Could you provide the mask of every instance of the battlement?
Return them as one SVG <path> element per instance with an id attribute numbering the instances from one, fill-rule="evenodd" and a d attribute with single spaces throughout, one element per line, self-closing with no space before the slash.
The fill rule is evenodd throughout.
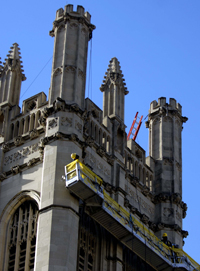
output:
<path id="1" fill-rule="evenodd" d="M 182 107 L 174 98 L 170 98 L 169 101 L 169 103 L 166 102 L 166 97 L 161 97 L 158 99 L 158 103 L 155 99 L 150 105 L 150 109 L 149 112 L 150 114 L 158 110 L 158 108 L 163 107 L 167 108 L 169 110 L 177 110 L 181 115 L 182 113 Z"/>
<path id="2" fill-rule="evenodd" d="M 56 13 L 56 20 L 58 20 L 62 18 L 63 17 L 68 15 L 69 16 L 77 17 L 77 18 L 81 16 L 85 18 L 87 21 L 88 22 L 90 23 L 91 19 L 91 16 L 89 12 L 85 12 L 85 10 L 82 6 L 78 5 L 76 10 L 73 10 L 73 5 L 69 4 L 65 6 L 64 11 L 63 8 L 58 9 Z"/>

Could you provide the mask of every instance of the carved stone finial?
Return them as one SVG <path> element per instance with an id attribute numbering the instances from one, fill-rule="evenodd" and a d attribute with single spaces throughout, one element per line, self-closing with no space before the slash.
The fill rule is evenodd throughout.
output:
<path id="1" fill-rule="evenodd" d="M 57 111 L 61 111 L 59 110 L 64 111 L 65 109 L 65 101 L 60 98 L 58 98 L 54 101 L 53 106 L 54 110 Z"/>
<path id="2" fill-rule="evenodd" d="M 39 136 L 39 134 L 37 130 L 38 129 L 33 129 L 33 130 L 29 132 L 30 139 L 33 139 Z"/>
<path id="3" fill-rule="evenodd" d="M 11 170 L 13 174 L 18 174 L 20 171 L 20 166 L 18 165 L 13 167 L 12 166 Z"/>
<path id="4" fill-rule="evenodd" d="M 36 161 L 36 159 L 34 158 L 32 159 L 30 159 L 27 164 L 28 168 L 29 167 L 33 166 Z"/>
<path id="5" fill-rule="evenodd" d="M 8 144 L 7 143 L 3 143 L 2 146 L 3 153 L 4 152 L 6 152 L 10 150 L 10 148 Z"/>

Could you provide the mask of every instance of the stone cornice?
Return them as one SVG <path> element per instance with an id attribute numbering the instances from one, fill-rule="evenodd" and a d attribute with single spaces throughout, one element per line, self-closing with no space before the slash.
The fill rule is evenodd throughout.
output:
<path id="1" fill-rule="evenodd" d="M 14 166 L 9 170 L 5 172 L 1 172 L 0 175 L 0 181 L 3 181 L 8 178 L 12 176 L 13 175 L 19 174 L 20 173 L 31 167 L 32 167 L 40 163 L 42 163 L 43 156 L 41 160 L 41 157 L 36 157 L 38 158 L 33 158 L 31 159 L 27 162 L 23 164 L 19 164 Z"/>

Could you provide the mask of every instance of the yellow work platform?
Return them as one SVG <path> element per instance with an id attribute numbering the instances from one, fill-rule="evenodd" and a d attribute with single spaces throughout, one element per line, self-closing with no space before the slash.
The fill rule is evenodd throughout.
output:
<path id="1" fill-rule="evenodd" d="M 71 163 L 65 166 L 65 171 L 66 187 L 86 204 L 88 214 L 121 242 L 150 265 L 157 270 L 174 270 L 175 267 L 179 270 L 200 271 L 200 265 L 195 261 L 181 249 L 170 248 L 159 239 L 155 235 L 148 227 L 141 222 L 134 215 L 129 213 L 106 193 L 102 185 L 102 179 L 77 159 Z"/>

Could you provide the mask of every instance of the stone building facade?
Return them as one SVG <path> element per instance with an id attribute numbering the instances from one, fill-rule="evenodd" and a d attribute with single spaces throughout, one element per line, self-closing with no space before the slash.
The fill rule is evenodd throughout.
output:
<path id="1" fill-rule="evenodd" d="M 57 270 L 61 271 L 94 270 L 126 271 L 131 270 L 163 270 L 163 265 L 150 260 L 146 252 L 142 257 L 136 249 L 132 250 L 126 246 L 120 238 L 94 220 L 85 203 L 67 189 L 62 179 L 65 165 L 71 162 L 71 153 L 76 153 L 81 161 L 103 180 L 103 188 L 115 202 L 121 206 L 153 234 L 161 239 L 163 232 L 167 233 L 171 242 L 182 248 L 184 238 L 188 233 L 182 229 L 182 220 L 186 215 L 187 206 L 182 200 L 182 165 L 181 138 L 182 126 L 188 119 L 182 116 L 182 106 L 171 98 L 168 103 L 163 97 L 151 103 L 146 125 L 149 130 L 149 157 L 146 158 L 144 149 L 131 139 L 127 141 L 124 120 L 124 99 L 128 93 L 119 62 L 116 57 L 111 59 L 100 89 L 103 93 L 103 111 L 89 99 L 85 99 L 85 86 L 88 43 L 95 27 L 91 22 L 91 15 L 80 5 L 74 11 L 72 5 L 68 5 L 56 11 L 56 17 L 50 34 L 54 39 L 54 49 L 49 100 L 43 92 L 23 101 L 22 111 L 19 107 L 19 100 L 21 84 L 26 78 L 22 67 L 19 47 L 16 43 L 12 46 L 7 59 L 0 67 L 0 162 L 0 270 L 41 270 Z M 193 270 L 185 264 L 170 262 L 159 256 L 166 266 L 164 270 Z"/>

